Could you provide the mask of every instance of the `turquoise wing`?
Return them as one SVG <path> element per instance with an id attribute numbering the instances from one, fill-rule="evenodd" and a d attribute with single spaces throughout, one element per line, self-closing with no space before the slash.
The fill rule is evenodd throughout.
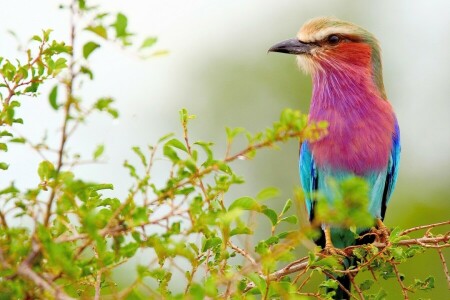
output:
<path id="1" fill-rule="evenodd" d="M 386 178 L 385 186 L 383 191 L 381 211 L 381 218 L 384 219 L 386 209 L 392 194 L 397 182 L 398 175 L 399 169 L 401 148 L 400 137 L 400 131 L 399 126 L 397 120 L 395 120 L 395 129 L 392 138 L 393 143 L 387 171 Z"/>
<path id="2" fill-rule="evenodd" d="M 314 217 L 314 206 L 315 202 L 312 198 L 313 192 L 317 191 L 318 185 L 318 175 L 317 170 L 308 142 L 304 141 L 300 147 L 299 166 L 299 170 L 301 183 L 305 196 L 306 207 L 310 222 Z"/>

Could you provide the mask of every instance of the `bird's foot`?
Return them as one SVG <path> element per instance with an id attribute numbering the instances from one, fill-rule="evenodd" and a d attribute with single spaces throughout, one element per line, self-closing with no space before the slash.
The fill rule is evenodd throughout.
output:
<path id="1" fill-rule="evenodd" d="M 323 250 L 322 251 L 323 254 L 328 255 L 337 255 L 344 256 L 346 257 L 347 255 L 344 250 L 334 247 L 334 245 L 327 244 Z"/>
<path id="2" fill-rule="evenodd" d="M 390 234 L 390 230 L 384 224 L 380 219 L 377 219 L 376 222 L 377 223 L 376 226 L 373 231 L 376 235 L 376 241 L 384 244 L 388 242 Z"/>

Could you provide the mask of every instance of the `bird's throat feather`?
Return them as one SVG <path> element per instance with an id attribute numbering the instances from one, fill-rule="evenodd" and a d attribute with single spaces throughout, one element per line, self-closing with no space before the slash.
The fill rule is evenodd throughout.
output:
<path id="1" fill-rule="evenodd" d="M 349 49 L 338 49 L 339 57 L 325 58 L 313 76 L 313 94 L 309 118 L 311 122 L 328 121 L 328 135 L 318 141 L 311 143 L 311 150 L 318 167 L 339 171 L 348 171 L 360 175 L 385 169 L 388 163 L 393 137 L 395 117 L 390 104 L 383 98 L 374 81 L 370 60 L 370 53 L 357 49 L 353 51 Z"/>

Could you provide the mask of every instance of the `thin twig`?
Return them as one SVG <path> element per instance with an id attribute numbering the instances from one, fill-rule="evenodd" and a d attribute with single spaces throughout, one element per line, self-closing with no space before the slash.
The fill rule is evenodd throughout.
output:
<path id="1" fill-rule="evenodd" d="M 441 249 L 437 249 L 437 251 L 438 253 L 443 266 L 444 274 L 445 274 L 448 286 L 449 291 L 450 289 L 450 276 L 447 264 Z"/>
<path id="2" fill-rule="evenodd" d="M 233 250 L 234 250 L 246 258 L 253 266 L 257 266 L 258 265 L 254 258 L 250 256 L 250 254 L 246 251 L 243 249 L 239 247 L 229 240 L 228 243 Z"/>
<path id="3" fill-rule="evenodd" d="M 406 235 L 411 232 L 420 230 L 430 228 L 437 227 L 450 224 L 450 220 L 446 221 L 432 224 L 423 225 L 411 228 L 403 231 L 400 235 Z"/>
<path id="4" fill-rule="evenodd" d="M 400 285 L 402 290 L 402 294 L 403 294 L 405 300 L 409 300 L 408 291 L 407 287 L 405 286 L 404 285 L 401 277 L 399 273 L 398 269 L 395 262 L 391 262 L 391 264 L 396 275 L 398 281 Z"/>

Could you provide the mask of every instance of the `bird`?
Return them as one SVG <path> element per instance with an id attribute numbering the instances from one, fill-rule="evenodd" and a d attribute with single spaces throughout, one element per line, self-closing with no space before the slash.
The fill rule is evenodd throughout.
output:
<path id="1" fill-rule="evenodd" d="M 313 87 L 308 119 L 309 124 L 324 121 L 328 124 L 327 135 L 315 141 L 303 141 L 300 146 L 299 169 L 301 185 L 305 193 L 306 208 L 310 223 L 314 222 L 316 201 L 312 195 L 317 192 L 327 195 L 331 194 L 330 180 L 341 182 L 347 178 L 354 176 L 363 178 L 369 186 L 368 197 L 368 209 L 374 220 L 374 224 L 387 236 L 388 230 L 383 223 L 387 207 L 397 181 L 401 150 L 399 125 L 392 106 L 388 100 L 384 87 L 382 70 L 381 49 L 378 41 L 373 34 L 356 24 L 333 17 L 317 17 L 306 22 L 295 37 L 273 45 L 268 51 L 295 55 L 299 66 L 304 72 L 311 75 Z M 357 244 L 354 235 L 349 228 L 335 227 L 329 224 L 320 224 L 321 237 L 315 242 L 332 253 L 334 249 L 340 249 Z M 350 278 L 346 275 L 337 278 L 340 284 L 336 290 L 335 299 L 348 299 L 351 286 Z M 334 199 L 327 199 L 332 206 Z"/>

